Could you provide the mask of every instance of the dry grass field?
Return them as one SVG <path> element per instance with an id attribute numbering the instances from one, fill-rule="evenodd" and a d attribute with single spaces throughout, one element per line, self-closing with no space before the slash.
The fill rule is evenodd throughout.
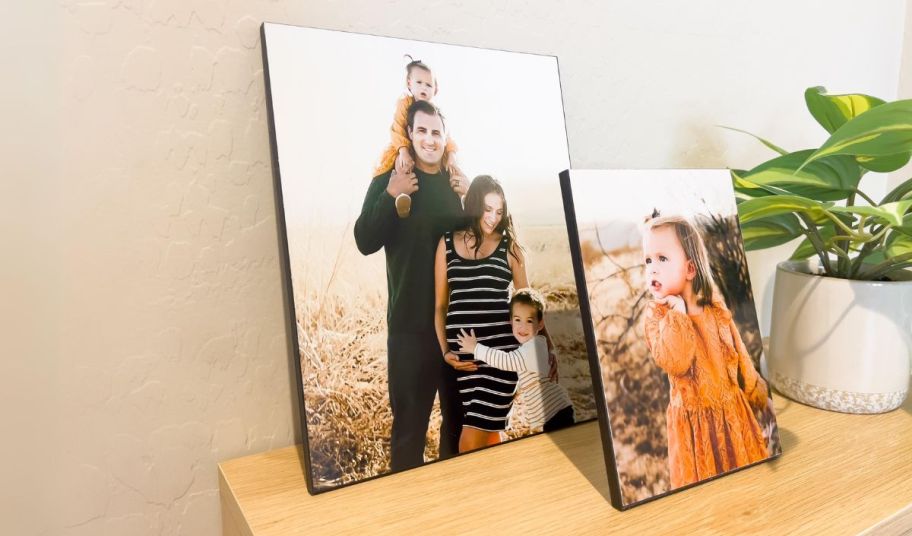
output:
<path id="1" fill-rule="evenodd" d="M 367 257 L 361 255 L 355 247 L 351 228 L 302 231 L 290 231 L 292 273 L 311 460 L 317 487 L 329 487 L 385 473 L 389 470 L 389 443 L 391 423 L 386 374 L 386 281 L 383 251 Z M 560 383 L 570 391 L 578 421 L 593 419 L 596 415 L 588 363 L 566 233 L 563 227 L 519 228 L 519 240 L 525 249 L 531 285 L 545 295 L 547 302 L 546 322 L 556 346 L 560 364 Z M 427 437 L 425 460 L 437 459 L 440 416 L 436 402 Z M 525 422 L 522 408 L 517 403 L 508 433 L 512 439 L 533 433 Z"/>
<path id="2" fill-rule="evenodd" d="M 639 501 L 670 490 L 667 462 L 667 443 L 665 411 L 669 400 L 669 385 L 667 377 L 655 364 L 646 345 L 642 329 L 642 316 L 649 299 L 645 289 L 642 250 L 637 246 L 624 246 L 605 250 L 593 228 L 580 231 L 582 256 L 585 269 L 605 396 L 613 435 L 613 445 L 625 504 Z M 714 275 L 757 367 L 762 347 L 743 252 L 738 245 L 740 236 L 734 216 L 727 218 L 705 218 L 699 222 L 709 253 Z M 771 452 L 779 452 L 775 421 L 763 415 L 760 424 L 767 432 Z"/>

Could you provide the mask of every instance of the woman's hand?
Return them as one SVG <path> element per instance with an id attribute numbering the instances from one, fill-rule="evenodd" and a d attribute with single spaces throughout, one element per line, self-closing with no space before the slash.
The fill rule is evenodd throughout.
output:
<path id="1" fill-rule="evenodd" d="M 677 295 L 669 295 L 663 298 L 654 300 L 656 304 L 661 304 L 665 305 L 671 309 L 682 313 L 687 315 L 687 311 L 686 304 L 684 299 Z"/>
<path id="2" fill-rule="evenodd" d="M 464 329 L 460 329 L 460 332 L 457 336 L 457 341 L 460 346 L 460 351 L 465 353 L 474 354 L 477 343 L 477 339 L 472 329 L 468 334 Z"/>
<path id="3" fill-rule="evenodd" d="M 460 361 L 458 357 L 455 353 L 449 351 L 444 354 L 444 360 L 455 369 L 460 371 L 469 372 L 477 370 L 478 368 L 477 364 L 471 361 Z"/>

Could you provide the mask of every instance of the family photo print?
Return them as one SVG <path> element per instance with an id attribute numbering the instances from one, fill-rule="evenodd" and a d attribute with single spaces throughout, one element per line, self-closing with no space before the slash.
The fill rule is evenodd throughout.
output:
<path id="1" fill-rule="evenodd" d="M 781 449 L 768 384 L 759 372 L 762 345 L 731 181 L 727 170 L 631 170 L 623 171 L 571 171 L 560 174 L 590 359 L 613 505 L 620 510 L 778 456 Z"/>
<path id="2" fill-rule="evenodd" d="M 267 23 L 262 30 L 280 239 L 284 240 L 283 275 L 286 281 L 304 440 L 304 463 L 309 492 L 315 493 L 595 418 L 596 409 L 557 174 L 570 165 L 556 58 Z"/>

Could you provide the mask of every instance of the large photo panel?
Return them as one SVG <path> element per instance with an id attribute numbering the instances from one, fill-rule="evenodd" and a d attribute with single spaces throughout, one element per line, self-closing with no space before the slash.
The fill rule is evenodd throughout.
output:
<path id="1" fill-rule="evenodd" d="M 573 170 L 560 175 L 577 275 L 590 350 L 613 505 L 623 509 L 777 456 L 781 449 L 768 384 L 760 373 L 762 344 L 729 172 L 725 170 Z"/>
<path id="2" fill-rule="evenodd" d="M 556 58 L 551 57 L 265 23 L 263 39 L 279 207 L 277 217 L 287 243 L 285 274 L 290 286 L 309 489 L 318 492 L 593 418 L 596 414 L 557 174 L 570 165 Z"/>

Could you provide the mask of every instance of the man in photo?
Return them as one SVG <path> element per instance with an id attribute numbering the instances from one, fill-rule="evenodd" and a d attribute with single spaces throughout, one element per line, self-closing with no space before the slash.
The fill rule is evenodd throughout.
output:
<path id="1" fill-rule="evenodd" d="M 443 166 L 447 137 L 444 118 L 436 106 L 427 101 L 417 100 L 407 110 L 407 128 L 415 168 L 411 171 L 393 169 L 374 178 L 369 186 L 362 209 L 354 228 L 355 241 L 360 252 L 366 256 L 385 249 L 388 296 L 387 325 L 387 354 L 389 395 L 393 419 L 391 443 L 391 471 L 399 471 L 423 464 L 426 435 L 435 394 L 439 391 L 442 417 L 440 444 L 440 458 L 457 454 L 462 412 L 457 406 L 455 373 L 443 360 L 434 327 L 434 266 L 436 247 L 443 233 L 458 226 L 464 217 L 461 201 L 469 183 L 463 176 L 451 177 Z"/>

